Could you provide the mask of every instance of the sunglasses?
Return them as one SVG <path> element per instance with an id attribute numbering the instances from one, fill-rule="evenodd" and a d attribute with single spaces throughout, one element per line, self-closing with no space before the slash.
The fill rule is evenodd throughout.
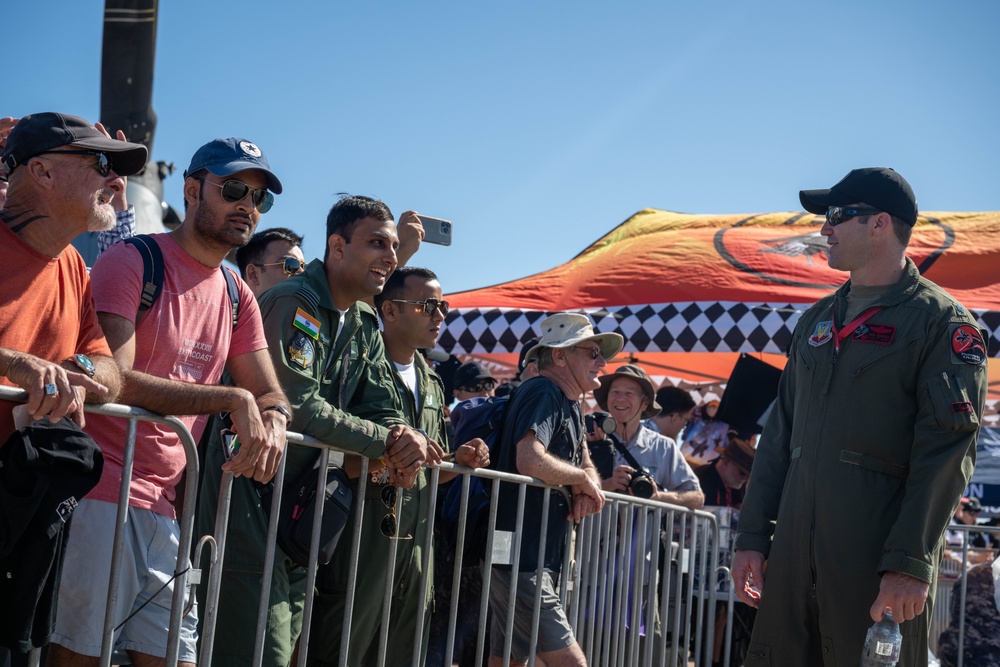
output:
<path id="1" fill-rule="evenodd" d="M 239 180 L 231 179 L 221 184 L 212 182 L 202 178 L 194 178 L 204 183 L 208 183 L 221 188 L 223 201 L 233 203 L 243 200 L 250 192 L 254 207 L 262 214 L 267 213 L 274 204 L 274 195 L 265 188 L 253 188 Z"/>
<path id="2" fill-rule="evenodd" d="M 409 304 L 422 306 L 422 311 L 428 315 L 433 315 L 436 311 L 440 310 L 441 314 L 446 317 L 450 309 L 448 301 L 439 301 L 433 298 L 431 298 L 421 301 L 397 299 L 392 299 L 393 302 L 405 303 Z"/>
<path id="3" fill-rule="evenodd" d="M 106 153 L 97 151 L 81 150 L 49 150 L 41 154 L 60 154 L 81 155 L 98 156 L 98 163 L 94 165 L 98 172 L 103 177 L 109 176 L 113 168 L 109 159 Z"/>
<path id="4" fill-rule="evenodd" d="M 603 356 L 600 349 L 586 346 L 574 346 L 574 349 L 582 350 L 588 352 L 591 358 L 591 360 L 595 361 Z"/>
<path id="5" fill-rule="evenodd" d="M 484 380 L 477 384 L 472 386 L 466 387 L 462 387 L 459 389 L 464 389 L 468 391 L 478 392 L 479 391 L 488 391 L 493 389 L 496 385 L 496 381 L 491 379 L 487 380 Z"/>
<path id="6" fill-rule="evenodd" d="M 874 215 L 882 212 L 881 209 L 857 207 L 855 208 L 838 207 L 829 207 L 826 213 L 826 222 L 832 227 L 836 226 L 852 218 L 859 216 Z"/>
<path id="7" fill-rule="evenodd" d="M 397 495 L 397 488 L 391 485 L 387 485 L 382 488 L 380 495 L 382 502 L 389 511 L 380 524 L 380 532 L 386 537 L 390 539 L 412 539 L 412 536 L 401 537 L 397 536 L 398 528 L 398 524 L 396 511 Z"/>
<path id="8" fill-rule="evenodd" d="M 268 263 L 252 263 L 256 266 L 262 267 L 271 266 L 282 266 L 286 276 L 294 276 L 304 271 L 304 266 L 302 262 L 296 258 L 292 257 L 285 257 L 282 262 Z"/>

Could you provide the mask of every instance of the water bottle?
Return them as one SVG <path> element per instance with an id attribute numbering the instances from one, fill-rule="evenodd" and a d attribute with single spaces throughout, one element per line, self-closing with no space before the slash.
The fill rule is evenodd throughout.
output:
<path id="1" fill-rule="evenodd" d="M 884 610 L 882 619 L 876 623 L 868 630 L 860 663 L 860 667 L 895 666 L 899 660 L 902 638 L 898 623 L 894 621 L 891 608 L 887 606 Z"/>

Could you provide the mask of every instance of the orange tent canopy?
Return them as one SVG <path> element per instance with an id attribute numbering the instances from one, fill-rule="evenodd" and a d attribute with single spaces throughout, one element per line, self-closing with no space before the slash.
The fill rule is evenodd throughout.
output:
<path id="1" fill-rule="evenodd" d="M 478 356 L 504 377 L 514 375 L 520 344 L 538 334 L 538 322 L 555 311 L 581 311 L 590 315 L 599 331 L 617 331 L 625 337 L 626 347 L 611 368 L 630 359 L 642 364 L 654 379 L 684 386 L 718 385 L 727 379 L 740 352 L 751 353 L 781 368 L 796 321 L 808 306 L 843 283 L 849 276 L 827 266 L 826 242 L 819 232 L 824 219 L 804 212 L 748 215 L 695 215 L 648 209 L 637 213 L 569 261 L 550 270 L 499 285 L 448 295 L 452 307 L 438 344 L 445 350 L 460 356 Z M 1000 212 L 978 213 L 924 213 L 918 220 L 907 252 L 927 278 L 942 286 L 975 315 L 988 334 L 991 399 L 1000 399 L 1000 225 Z"/>

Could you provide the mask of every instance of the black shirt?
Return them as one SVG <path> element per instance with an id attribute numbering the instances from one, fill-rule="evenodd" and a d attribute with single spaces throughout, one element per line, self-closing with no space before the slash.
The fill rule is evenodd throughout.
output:
<path id="1" fill-rule="evenodd" d="M 525 382 L 519 387 L 508 408 L 498 446 L 497 470 L 520 474 L 516 466 L 517 444 L 528 431 L 534 431 L 535 436 L 552 455 L 577 465 L 582 462 L 583 432 L 581 410 L 578 402 L 568 398 L 554 381 L 542 375 Z M 545 493 L 551 493 L 547 526 L 544 568 L 554 572 L 560 572 L 568 522 L 569 506 L 562 493 L 535 487 L 527 487 L 523 522 L 518 526 L 517 517 L 518 488 L 515 484 L 503 483 L 499 488 L 497 530 L 519 531 L 521 535 L 519 571 L 533 571 L 537 568 L 542 521 L 542 507 Z"/>

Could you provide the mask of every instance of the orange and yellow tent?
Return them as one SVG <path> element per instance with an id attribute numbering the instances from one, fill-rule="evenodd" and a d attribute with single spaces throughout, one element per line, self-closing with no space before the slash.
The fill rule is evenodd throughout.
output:
<path id="1" fill-rule="evenodd" d="M 609 367 L 631 360 L 644 366 L 658 384 L 667 381 L 681 386 L 713 388 L 726 381 L 740 352 L 750 353 L 780 368 L 797 319 L 808 306 L 843 283 L 848 274 L 828 268 L 825 238 L 819 234 L 823 219 L 804 212 L 745 215 L 695 215 L 648 209 L 638 212 L 565 264 L 538 274 L 494 286 L 448 295 L 452 307 L 438 345 L 461 358 L 479 357 L 502 376 L 513 376 L 521 343 L 539 334 L 537 324 L 554 311 L 579 311 L 590 315 L 599 331 L 618 331 L 627 340 L 623 352 Z M 988 335 L 990 398 L 991 407 L 1000 399 L 1000 227 L 1000 212 L 978 213 L 923 213 L 915 226 L 908 253 L 926 277 L 945 288 L 974 315 Z"/>

